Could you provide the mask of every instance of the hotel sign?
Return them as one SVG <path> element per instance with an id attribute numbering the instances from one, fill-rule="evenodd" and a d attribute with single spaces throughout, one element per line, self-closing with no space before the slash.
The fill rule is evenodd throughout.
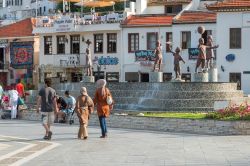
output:
<path id="1" fill-rule="evenodd" d="M 54 23 L 55 32 L 67 32 L 74 31 L 74 20 L 72 19 L 59 19 L 61 20 L 56 20 Z"/>
<path id="2" fill-rule="evenodd" d="M 244 28 L 245 27 L 250 27 L 250 13 L 244 13 L 243 16 L 243 20 L 242 18 L 243 22 L 243 24 L 242 22 Z"/>

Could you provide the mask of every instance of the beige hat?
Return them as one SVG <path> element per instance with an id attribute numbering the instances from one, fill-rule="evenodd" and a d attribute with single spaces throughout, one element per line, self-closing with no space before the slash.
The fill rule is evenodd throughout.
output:
<path id="1" fill-rule="evenodd" d="M 81 87 L 80 92 L 82 95 L 88 96 L 86 87 Z"/>
<path id="2" fill-rule="evenodd" d="M 107 84 L 106 80 L 102 79 L 100 79 L 95 83 L 97 84 L 97 88 L 100 88 L 106 86 L 106 82 Z"/>

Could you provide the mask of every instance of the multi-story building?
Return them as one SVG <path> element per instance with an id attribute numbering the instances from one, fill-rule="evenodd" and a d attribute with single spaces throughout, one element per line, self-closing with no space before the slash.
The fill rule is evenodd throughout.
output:
<path id="1" fill-rule="evenodd" d="M 250 94 L 250 88 L 249 84 L 250 80 L 250 64 L 249 66 L 250 54 L 249 40 L 250 32 L 250 0 L 226 0 L 228 1 L 218 2 L 207 7 L 209 10 L 217 12 L 217 18 L 216 29 L 217 37 L 216 41 L 219 45 L 219 48 L 217 50 L 217 65 L 220 69 L 219 76 L 219 81 L 226 82 L 238 82 L 238 88 L 244 90 L 245 93 Z"/>

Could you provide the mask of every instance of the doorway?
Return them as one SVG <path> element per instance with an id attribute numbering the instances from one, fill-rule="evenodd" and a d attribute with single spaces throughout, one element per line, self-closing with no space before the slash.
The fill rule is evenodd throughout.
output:
<path id="1" fill-rule="evenodd" d="M 241 73 L 229 73 L 229 82 L 237 83 L 237 90 L 241 90 Z"/>
<path id="2" fill-rule="evenodd" d="M 141 73 L 141 82 L 149 82 L 149 73 Z"/>

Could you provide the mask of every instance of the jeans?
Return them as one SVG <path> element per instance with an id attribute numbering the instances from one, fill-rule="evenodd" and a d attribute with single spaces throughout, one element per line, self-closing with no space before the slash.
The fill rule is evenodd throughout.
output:
<path id="1" fill-rule="evenodd" d="M 102 116 L 100 116 L 99 119 L 101 129 L 102 135 L 103 136 L 105 136 L 107 133 L 106 121 L 106 117 Z"/>

